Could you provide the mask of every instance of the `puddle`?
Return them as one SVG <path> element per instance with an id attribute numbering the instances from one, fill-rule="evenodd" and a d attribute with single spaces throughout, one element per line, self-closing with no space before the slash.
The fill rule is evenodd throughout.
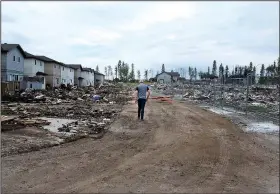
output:
<path id="1" fill-rule="evenodd" d="M 261 122 L 257 123 L 252 123 L 248 124 L 246 130 L 249 131 L 265 133 L 274 132 L 279 132 L 279 126 L 269 122 Z"/>
<path id="2" fill-rule="evenodd" d="M 76 120 L 66 119 L 52 118 L 40 117 L 40 119 L 43 119 L 49 121 L 47 122 L 51 122 L 50 125 L 43 126 L 43 128 L 52 132 L 59 133 L 66 133 L 70 135 L 71 134 L 73 133 L 67 132 L 59 132 L 58 129 L 59 128 L 66 124 L 73 122 L 77 121 Z"/>
<path id="3" fill-rule="evenodd" d="M 209 108 L 208 110 L 217 114 L 224 115 L 231 114 L 234 113 L 226 110 L 215 108 Z"/>
<path id="4" fill-rule="evenodd" d="M 238 114 L 245 114 L 244 112 L 236 111 L 235 109 L 229 108 L 222 108 L 224 109 L 213 107 L 201 106 L 202 108 L 206 108 L 208 110 L 217 114 L 223 115 Z"/>

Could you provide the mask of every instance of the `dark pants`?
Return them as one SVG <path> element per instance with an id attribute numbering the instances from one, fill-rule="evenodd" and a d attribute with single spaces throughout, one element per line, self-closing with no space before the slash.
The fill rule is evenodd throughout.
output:
<path id="1" fill-rule="evenodd" d="M 138 118 L 140 118 L 140 112 L 141 114 L 141 120 L 143 120 L 144 116 L 144 110 L 146 102 L 146 99 L 138 99 Z"/>

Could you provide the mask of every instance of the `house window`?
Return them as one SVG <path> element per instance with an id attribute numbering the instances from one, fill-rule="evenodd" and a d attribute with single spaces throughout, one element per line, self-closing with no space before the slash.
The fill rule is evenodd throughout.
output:
<path id="1" fill-rule="evenodd" d="M 35 66 L 37 62 L 35 59 Z"/>
<path id="2" fill-rule="evenodd" d="M 13 61 L 16 61 L 16 57 L 14 55 L 13 57 Z"/>
<path id="3" fill-rule="evenodd" d="M 56 65 L 54 65 L 54 68 L 56 68 Z"/>
<path id="4" fill-rule="evenodd" d="M 17 81 L 18 81 L 18 75 L 14 75 L 14 80 Z"/>
<path id="5" fill-rule="evenodd" d="M 40 60 L 40 66 L 42 66 L 42 62 Z"/>
<path id="6" fill-rule="evenodd" d="M 32 84 L 30 84 L 30 88 L 32 88 Z"/>
<path id="7" fill-rule="evenodd" d="M 72 79 L 70 79 L 70 83 L 72 83 Z"/>
<path id="8" fill-rule="evenodd" d="M 18 57 L 18 62 L 20 62 L 20 57 Z"/>
<path id="9" fill-rule="evenodd" d="M 63 70 L 64 72 L 64 68 L 63 66 Z"/>
<path id="10" fill-rule="evenodd" d="M 59 78 L 56 78 L 57 82 L 58 85 L 59 83 Z"/>

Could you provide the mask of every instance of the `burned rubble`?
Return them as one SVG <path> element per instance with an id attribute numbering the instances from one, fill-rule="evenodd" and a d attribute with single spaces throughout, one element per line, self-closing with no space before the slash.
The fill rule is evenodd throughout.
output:
<path id="1" fill-rule="evenodd" d="M 65 142 L 83 137 L 92 137 L 96 138 L 104 134 L 109 124 L 112 123 L 122 109 L 123 105 L 132 99 L 130 92 L 131 88 L 120 85 L 109 84 L 105 84 L 98 87 L 76 88 L 57 88 L 53 90 L 43 90 L 39 91 L 31 90 L 27 90 L 5 97 L 5 101 L 2 102 L 1 109 L 1 114 L 6 116 L 1 118 L 2 131 L 10 131 L 30 127 L 36 127 L 43 131 L 48 131 L 52 136 L 62 138 Z M 49 119 L 57 119 L 76 120 L 72 122 L 65 123 L 58 127 L 56 132 L 46 130 L 45 126 L 50 125 Z"/>
<path id="2" fill-rule="evenodd" d="M 226 106 L 233 107 L 237 109 L 245 111 L 246 107 L 248 111 L 253 111 L 261 113 L 265 113 L 274 118 L 278 118 L 279 112 L 279 107 L 278 90 L 276 87 L 258 86 L 250 86 L 248 93 L 248 103 L 246 106 L 247 92 L 247 87 L 245 86 L 221 85 L 215 84 L 204 85 L 186 84 L 179 87 L 174 87 L 167 85 L 162 84 L 155 87 L 157 91 L 166 95 L 181 95 L 181 100 L 187 100 L 197 104 L 214 105 L 221 105 Z"/>

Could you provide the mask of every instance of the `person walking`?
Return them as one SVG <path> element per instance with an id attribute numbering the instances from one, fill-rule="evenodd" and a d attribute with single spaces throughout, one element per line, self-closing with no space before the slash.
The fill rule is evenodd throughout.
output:
<path id="1" fill-rule="evenodd" d="M 139 102 L 138 103 L 138 119 L 144 120 L 144 111 L 145 105 L 148 100 L 150 95 L 150 91 L 148 86 L 142 82 L 144 81 L 142 80 L 141 80 L 139 85 L 136 88 L 136 93 L 135 100 L 136 98 L 135 103 Z"/>

